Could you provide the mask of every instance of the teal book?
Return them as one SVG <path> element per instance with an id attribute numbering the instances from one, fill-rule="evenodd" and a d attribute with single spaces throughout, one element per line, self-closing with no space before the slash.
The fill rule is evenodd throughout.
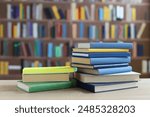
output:
<path id="1" fill-rule="evenodd" d="M 45 91 L 56 90 L 70 88 L 76 86 L 76 82 L 73 78 L 71 81 L 56 82 L 41 82 L 37 83 L 39 82 L 33 83 L 29 82 L 25 83 L 21 81 L 18 81 L 17 84 L 17 88 L 21 89 L 22 90 L 30 93 L 37 92 Z"/>

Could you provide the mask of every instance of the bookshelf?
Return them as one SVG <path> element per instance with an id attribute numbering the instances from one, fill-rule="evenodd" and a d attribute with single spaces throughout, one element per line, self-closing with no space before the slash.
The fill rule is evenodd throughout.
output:
<path id="1" fill-rule="evenodd" d="M 147 0 L 143 0 L 142 3 L 137 3 L 130 1 L 132 3 L 120 2 L 124 0 L 106 0 L 106 3 L 102 0 L 95 0 L 95 2 L 85 1 L 78 1 L 72 2 L 69 0 L 34 0 L 30 1 L 26 0 L 2 0 L 0 3 L 0 8 L 5 10 L 0 10 L 0 68 L 4 68 L 7 73 L 3 74 L 0 71 L 0 78 L 1 80 L 5 79 L 9 80 L 16 79 L 21 79 L 21 73 L 23 67 L 32 66 L 46 66 L 65 65 L 70 59 L 71 53 L 71 49 L 79 42 L 96 42 L 100 41 L 109 42 L 115 42 L 120 41 L 127 42 L 131 42 L 134 44 L 134 48 L 131 55 L 133 55 L 131 64 L 134 71 L 141 72 L 141 78 L 150 77 L 149 67 L 150 61 L 149 47 L 150 41 L 150 14 L 149 16 L 150 2 Z M 109 15 L 110 16 L 100 16 L 100 14 L 104 12 L 104 8 Z M 143 32 L 138 38 L 137 36 L 141 28 L 143 24 Z M 130 8 L 131 11 L 130 18 L 127 9 Z M 117 14 L 119 9 L 121 15 Z M 125 35 L 125 32 L 130 33 Z M 73 10 L 76 9 L 76 12 Z"/>

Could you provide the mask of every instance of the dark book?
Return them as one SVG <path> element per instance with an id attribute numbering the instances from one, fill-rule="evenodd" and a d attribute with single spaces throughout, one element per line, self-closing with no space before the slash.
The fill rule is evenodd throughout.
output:
<path id="1" fill-rule="evenodd" d="M 138 44 L 137 47 L 137 56 L 143 56 L 144 54 L 144 46 L 140 44 Z"/>
<path id="2" fill-rule="evenodd" d="M 51 8 L 44 8 L 44 12 L 47 19 L 54 19 L 55 17 Z"/>
<path id="3" fill-rule="evenodd" d="M 65 19 L 65 15 L 62 9 L 59 8 L 58 10 L 59 16 L 60 14 L 61 19 Z"/>
<path id="4" fill-rule="evenodd" d="M 50 34 L 51 32 L 51 37 L 54 38 L 56 37 L 55 32 L 55 26 L 53 26 L 52 25 L 51 30 Z"/>
<path id="5" fill-rule="evenodd" d="M 20 48 L 21 43 L 19 42 L 14 42 L 13 45 L 13 55 L 16 56 L 20 56 L 20 51 L 21 53 Z"/>

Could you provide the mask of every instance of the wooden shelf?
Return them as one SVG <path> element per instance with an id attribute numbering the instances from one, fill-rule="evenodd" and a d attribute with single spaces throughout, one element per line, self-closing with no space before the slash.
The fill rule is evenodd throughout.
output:
<path id="1" fill-rule="evenodd" d="M 139 76 L 142 78 L 150 78 L 150 73 L 143 73 Z"/>
<path id="2" fill-rule="evenodd" d="M 132 60 L 143 60 L 150 59 L 150 57 L 148 56 L 144 56 L 140 57 L 132 58 Z"/>
<path id="3" fill-rule="evenodd" d="M 17 75 L 0 75 L 0 80 L 21 80 L 22 79 L 22 75 L 15 74 Z"/>

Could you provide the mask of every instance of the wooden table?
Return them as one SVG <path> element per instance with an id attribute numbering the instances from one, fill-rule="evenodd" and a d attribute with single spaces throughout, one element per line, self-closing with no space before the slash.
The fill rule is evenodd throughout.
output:
<path id="1" fill-rule="evenodd" d="M 123 100 L 128 100 L 130 99 L 135 100 L 139 99 L 142 100 L 146 99 L 150 99 L 150 79 L 141 79 L 138 84 L 138 88 L 132 89 L 122 90 L 110 92 L 100 93 L 92 93 L 83 89 L 78 88 L 74 88 L 59 90 L 48 91 L 44 92 L 32 93 L 27 93 L 16 88 L 16 85 L 17 81 L 15 80 L 1 80 L 0 83 L 0 99 L 6 99 L 19 100 L 17 99 L 26 100 L 42 100 L 44 99 L 49 100 L 53 99 L 52 100 L 72 100 L 96 100 L 107 99 L 120 100 L 125 99 Z"/>

